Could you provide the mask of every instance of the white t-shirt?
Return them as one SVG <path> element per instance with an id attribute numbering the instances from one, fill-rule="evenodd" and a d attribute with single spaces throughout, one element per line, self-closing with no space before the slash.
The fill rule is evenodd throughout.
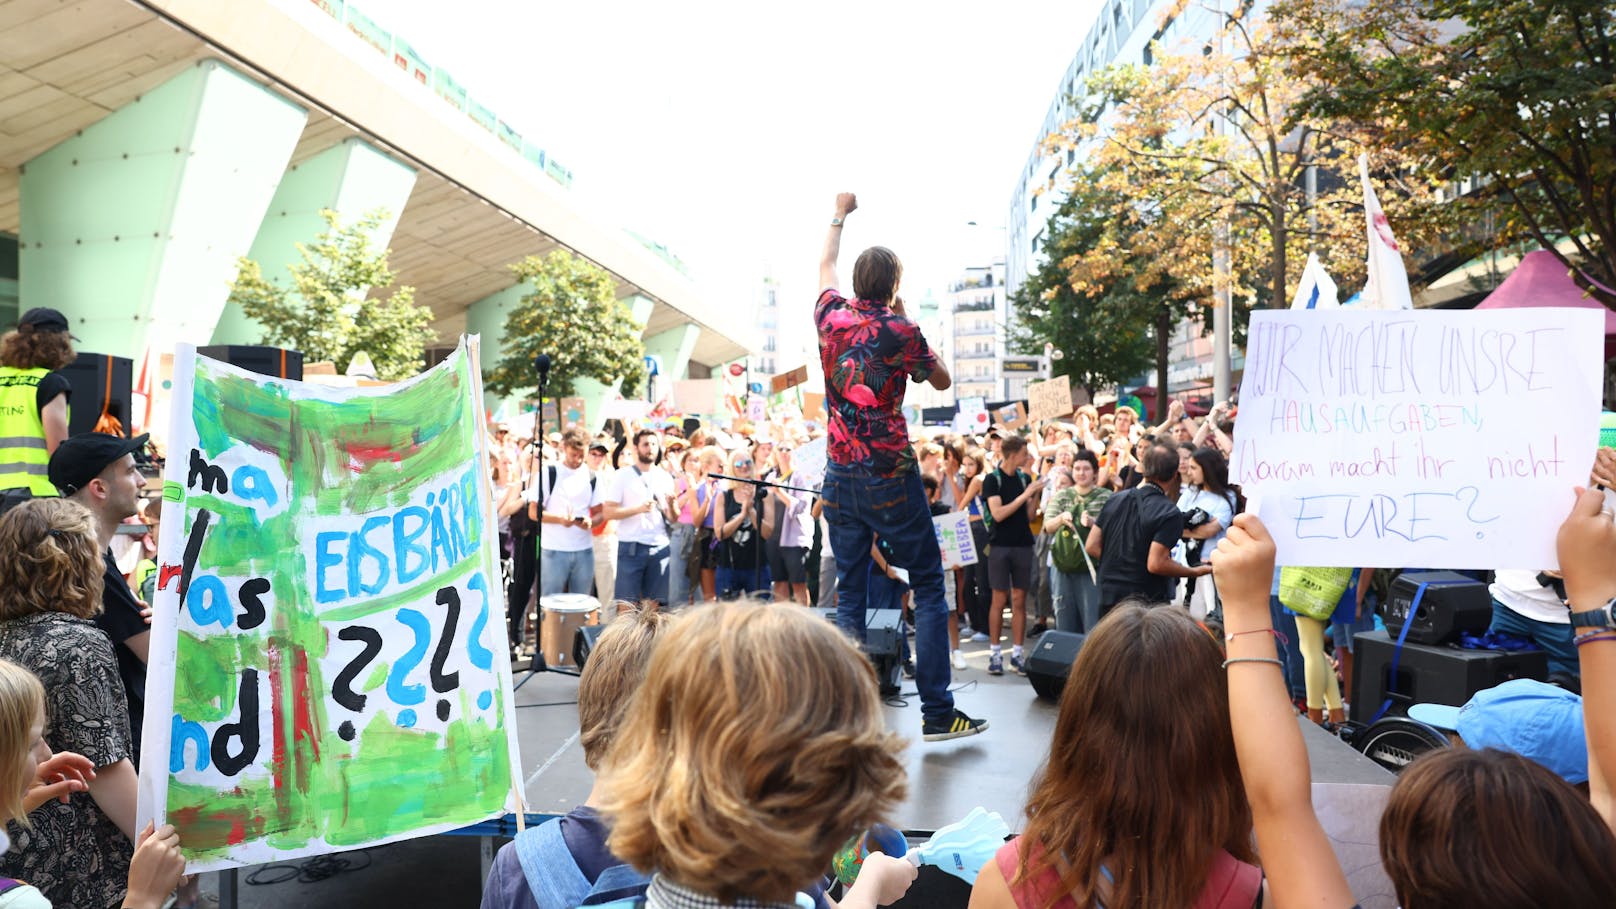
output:
<path id="1" fill-rule="evenodd" d="M 544 512 L 566 516 L 587 516 L 590 506 L 600 504 L 603 499 L 603 492 L 598 481 L 592 491 L 590 471 L 585 467 L 575 469 L 559 464 L 542 468 L 537 482 L 532 483 L 525 496 L 528 502 L 540 502 L 539 492 L 543 489 Z M 592 545 L 590 531 L 579 527 L 546 523 L 541 525 L 539 534 L 541 549 L 557 552 L 577 552 L 591 549 Z M 551 469 L 556 473 L 554 488 L 548 488 Z"/>
<path id="2" fill-rule="evenodd" d="M 1489 589 L 1491 596 L 1506 607 L 1526 618 L 1546 623 L 1569 624 L 1570 620 L 1567 608 L 1551 587 L 1545 587 L 1537 582 L 1537 572 L 1526 570 L 1497 570 L 1495 574 L 1495 580 Z"/>
<path id="3" fill-rule="evenodd" d="M 1208 562 L 1218 543 L 1226 536 L 1233 519 L 1233 507 L 1228 498 L 1196 487 L 1185 486 L 1181 491 L 1177 506 L 1180 511 L 1187 513 L 1195 508 L 1200 508 L 1220 524 L 1220 530 L 1202 543 L 1201 560 L 1203 564 Z M 1174 559 L 1181 564 L 1187 564 L 1186 542 L 1181 541 L 1174 549 Z"/>
<path id="4" fill-rule="evenodd" d="M 655 547 L 669 544 L 669 533 L 661 507 L 675 495 L 672 478 L 661 467 L 653 466 L 642 473 L 637 467 L 623 467 L 615 472 L 610 491 L 604 495 L 604 500 L 617 503 L 620 508 L 633 509 L 649 501 L 656 501 L 658 505 L 648 512 L 618 520 L 617 535 L 619 542 L 641 543 Z"/>

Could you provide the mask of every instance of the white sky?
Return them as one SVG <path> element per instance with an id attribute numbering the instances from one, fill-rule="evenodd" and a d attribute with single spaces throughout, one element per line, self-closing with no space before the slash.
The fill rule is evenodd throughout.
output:
<path id="1" fill-rule="evenodd" d="M 523 0 L 364 0 L 359 8 L 410 42 L 432 65 L 449 68 L 459 83 L 574 172 L 574 193 L 593 213 L 665 244 L 685 261 L 693 277 L 724 311 L 747 312 L 761 277 L 772 274 L 805 319 L 817 282 L 817 257 L 837 190 L 857 191 L 861 205 L 844 238 L 842 283 L 850 286 L 851 259 L 867 244 L 891 246 L 905 262 L 904 295 L 918 301 L 929 288 L 940 295 L 959 268 L 1002 254 L 1009 199 L 1065 67 L 1092 23 L 1098 0 L 1002 0 L 996 3 L 906 0 L 829 0 L 788 6 L 775 2 L 530 2 Z"/>

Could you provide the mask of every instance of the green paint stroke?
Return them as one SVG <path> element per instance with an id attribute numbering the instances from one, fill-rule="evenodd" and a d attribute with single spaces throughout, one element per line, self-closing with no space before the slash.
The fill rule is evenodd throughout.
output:
<path id="1" fill-rule="evenodd" d="M 472 707 L 478 674 L 458 658 L 463 686 L 454 696 L 460 709 L 442 733 L 396 726 L 397 709 L 382 692 L 389 666 L 378 658 L 361 686 L 379 709 L 352 743 L 339 738 L 327 709 L 330 686 L 319 665 L 340 622 L 405 605 L 432 614 L 435 590 L 473 571 L 498 584 L 496 557 L 482 545 L 483 517 L 491 508 L 477 479 L 476 449 L 481 413 L 466 392 L 472 385 L 467 357 L 461 352 L 412 383 L 339 401 L 293 399 L 287 385 L 232 376 L 204 360 L 197 361 L 193 413 L 203 456 L 214 457 L 242 443 L 280 458 L 290 487 L 288 509 L 267 521 L 232 498 L 191 493 L 185 500 L 187 528 L 200 507 L 216 514 L 196 570 L 233 578 L 264 577 L 271 581 L 267 623 L 248 632 L 211 625 L 180 637 L 175 706 L 184 719 L 206 723 L 233 721 L 241 669 L 258 668 L 271 688 L 272 729 L 262 729 L 259 763 L 240 774 L 229 789 L 170 780 L 169 811 L 192 857 L 216 857 L 243 840 L 262 840 L 280 849 L 296 849 L 319 837 L 336 845 L 356 845 L 431 825 L 469 823 L 500 810 L 510 788 L 508 731 L 502 728 L 505 700 L 490 672 L 495 697 L 486 722 Z M 313 538 L 317 516 L 358 515 L 400 507 L 421 487 L 447 481 L 458 484 L 466 557 L 401 593 L 374 602 L 356 601 L 320 614 L 300 541 Z M 475 620 L 476 596 L 463 604 L 461 627 Z M 425 716 L 433 700 L 416 708 Z"/>

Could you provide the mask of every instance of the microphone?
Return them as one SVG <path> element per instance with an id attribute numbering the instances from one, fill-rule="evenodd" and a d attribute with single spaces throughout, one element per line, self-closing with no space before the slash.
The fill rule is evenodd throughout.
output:
<path id="1" fill-rule="evenodd" d="M 546 382 L 548 373 L 551 367 L 551 356 L 545 353 L 539 353 L 534 359 L 533 366 L 538 375 L 541 384 Z"/>

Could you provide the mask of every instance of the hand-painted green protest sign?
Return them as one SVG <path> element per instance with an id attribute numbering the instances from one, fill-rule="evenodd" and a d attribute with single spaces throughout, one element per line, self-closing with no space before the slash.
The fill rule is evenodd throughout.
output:
<path id="1" fill-rule="evenodd" d="M 469 340 L 439 366 L 409 381 L 386 387 L 332 388 L 253 375 L 182 348 L 175 359 L 173 417 L 168 443 L 138 815 L 176 825 L 194 871 L 277 860 L 387 842 L 457 828 L 503 813 L 519 768 L 508 655 L 503 645 L 504 612 L 481 421 L 482 396 L 476 339 Z"/>

